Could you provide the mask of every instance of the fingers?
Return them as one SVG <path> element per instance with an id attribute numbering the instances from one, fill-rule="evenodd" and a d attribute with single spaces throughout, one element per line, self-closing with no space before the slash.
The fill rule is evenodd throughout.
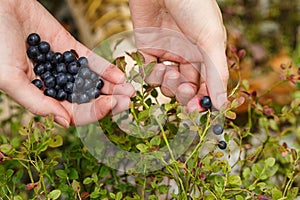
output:
<path id="1" fill-rule="evenodd" d="M 117 85 L 107 81 L 105 81 L 104 86 L 101 90 L 102 93 L 105 94 L 121 95 L 125 95 L 129 97 L 133 97 L 135 94 L 135 90 L 131 84 L 129 83 L 117 84 Z"/>
<path id="2" fill-rule="evenodd" d="M 196 95 L 193 96 L 187 104 L 187 110 L 188 112 L 192 112 L 192 111 L 196 110 L 200 112 L 206 110 L 202 107 L 201 107 L 199 102 L 200 100 L 203 96 L 207 96 L 208 95 L 206 86 L 205 82 L 202 82 L 198 91 Z"/>
<path id="3" fill-rule="evenodd" d="M 201 50 L 204 58 L 204 62 L 206 67 L 205 74 L 206 80 L 206 84 L 209 95 L 211 98 L 213 104 L 216 109 L 219 109 L 227 103 L 227 86 L 229 74 L 226 60 L 225 49 L 222 45 L 217 46 L 219 47 L 214 47 L 208 46 L 205 50 Z"/>
<path id="4" fill-rule="evenodd" d="M 37 32 L 41 37 L 41 39 L 49 42 L 53 51 L 61 52 L 61 53 L 67 50 L 73 49 L 77 52 L 79 56 L 84 56 L 88 58 L 90 68 L 97 73 L 104 79 L 116 84 L 123 83 L 125 82 L 125 75 L 117 68 L 103 58 L 97 55 L 91 51 L 79 42 L 67 31 L 64 28 L 47 10 L 36 1 L 30 1 L 24 9 L 28 10 L 28 15 L 25 19 L 29 19 L 24 22 L 24 28 L 27 35 L 33 32 Z M 43 16 L 41 17 L 35 17 L 37 16 Z"/>
<path id="5" fill-rule="evenodd" d="M 72 124 L 78 126 L 88 124 L 96 121 L 106 116 L 110 113 L 116 114 L 117 113 L 125 110 L 129 108 L 130 104 L 130 99 L 128 96 L 122 95 L 104 95 L 88 103 L 77 105 L 79 104 L 69 104 L 69 106 L 71 105 L 70 111 L 70 115 L 74 117 L 72 118 L 71 122 Z"/>
<path id="6" fill-rule="evenodd" d="M 147 83 L 152 86 L 155 87 L 162 85 L 162 84 L 166 70 L 166 66 L 164 64 L 158 63 L 148 76 L 147 76 L 145 80 L 146 82 Z"/>
<path id="7" fill-rule="evenodd" d="M 15 78 L 13 77 L 14 82 L 11 84 L 8 83 L 4 89 L 4 91 L 14 99 L 16 100 L 16 102 L 25 107 L 29 111 L 34 114 L 38 115 L 45 116 L 52 114 L 55 116 L 55 121 L 62 126 L 68 127 L 70 123 L 70 117 L 68 113 L 64 107 L 57 101 L 49 97 L 45 96 L 41 90 L 40 90 L 29 81 L 26 75 L 22 73 L 23 74 L 16 74 Z"/>

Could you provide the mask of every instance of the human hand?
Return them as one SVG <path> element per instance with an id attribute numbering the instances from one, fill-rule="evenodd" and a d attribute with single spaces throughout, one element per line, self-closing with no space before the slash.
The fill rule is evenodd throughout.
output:
<path id="1" fill-rule="evenodd" d="M 115 113 L 127 109 L 130 103 L 130 97 L 134 94 L 134 90 L 131 85 L 125 83 L 125 77 L 123 73 L 104 59 L 94 54 L 71 36 L 37 1 L 10 0 L 12 1 L 3 1 L 0 10 L 0 42 L 1 46 L 0 51 L 0 88 L 28 110 L 34 114 L 45 116 L 51 114 L 55 115 L 55 121 L 66 128 L 71 124 L 77 125 L 81 125 L 93 122 L 104 117 L 112 111 Z M 101 90 L 103 95 L 89 103 L 79 105 L 70 103 L 66 101 L 59 102 L 56 100 L 46 96 L 35 86 L 30 82 L 35 78 L 31 61 L 26 57 L 26 37 L 33 32 L 37 32 L 41 36 L 42 40 L 48 41 L 54 51 L 63 52 L 67 50 L 74 49 L 81 56 L 89 58 L 90 68 L 102 77 L 105 85 Z"/>
<path id="2" fill-rule="evenodd" d="M 136 43 L 137 47 L 144 55 L 147 62 L 155 61 L 158 59 L 167 60 L 179 63 L 179 67 L 175 66 L 170 67 L 160 63 L 156 66 L 146 80 L 150 85 L 161 86 L 161 90 L 164 95 L 171 97 L 175 96 L 179 102 L 186 105 L 189 111 L 197 110 L 200 111 L 204 110 L 199 104 L 199 100 L 202 96 L 209 95 L 215 108 L 220 109 L 227 101 L 227 92 L 228 70 L 226 60 L 225 49 L 226 35 L 222 20 L 221 14 L 216 1 L 212 0 L 130 0 L 130 6 L 134 28 Z M 198 64 L 201 63 L 201 68 Z"/>

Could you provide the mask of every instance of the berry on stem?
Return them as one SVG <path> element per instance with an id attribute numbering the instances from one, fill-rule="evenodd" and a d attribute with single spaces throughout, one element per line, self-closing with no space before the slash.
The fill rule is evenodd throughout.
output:
<path id="1" fill-rule="evenodd" d="M 223 150 L 227 148 L 227 143 L 226 142 L 222 140 L 223 141 L 219 141 L 218 146 L 221 150 Z"/>
<path id="2" fill-rule="evenodd" d="M 214 126 L 213 124 L 213 128 L 212 126 L 214 134 L 219 135 L 221 135 L 222 134 L 224 129 L 223 130 L 223 126 L 219 124 L 215 124 Z"/>
<path id="3" fill-rule="evenodd" d="M 212 105 L 212 104 L 211 100 L 209 96 L 203 96 L 200 100 L 200 104 L 203 108 L 207 109 L 211 109 Z"/>

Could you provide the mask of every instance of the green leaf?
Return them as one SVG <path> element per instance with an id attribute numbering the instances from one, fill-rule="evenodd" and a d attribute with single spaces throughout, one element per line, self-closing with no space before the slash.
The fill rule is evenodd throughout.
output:
<path id="1" fill-rule="evenodd" d="M 59 147 L 63 145 L 63 139 L 61 135 L 53 135 L 55 136 L 51 137 L 49 144 L 49 147 L 54 148 L 55 148 Z"/>
<path id="2" fill-rule="evenodd" d="M 18 170 L 14 176 L 12 177 L 12 181 L 15 185 L 16 184 L 20 181 L 23 176 L 24 172 L 23 170 Z"/>
<path id="3" fill-rule="evenodd" d="M 88 177 L 84 179 L 83 184 L 86 185 L 87 185 L 93 182 L 93 179 L 89 177 Z"/>
<path id="4" fill-rule="evenodd" d="M 59 178 L 66 179 L 68 176 L 66 172 L 64 171 L 66 170 L 56 170 L 55 173 Z"/>
<path id="5" fill-rule="evenodd" d="M 277 188 L 273 188 L 272 191 L 272 198 L 273 200 L 277 200 L 281 198 L 282 196 L 282 192 L 278 189 Z"/>
<path id="6" fill-rule="evenodd" d="M 247 167 L 243 170 L 242 174 L 244 179 L 246 179 L 246 180 L 250 178 L 251 174 L 251 172 L 250 168 Z"/>
<path id="7" fill-rule="evenodd" d="M 9 154 L 9 153 L 13 148 L 11 144 L 4 144 L 0 145 L 0 151 L 4 153 Z"/>
<path id="8" fill-rule="evenodd" d="M 148 76 L 154 68 L 155 67 L 157 63 L 154 61 L 155 62 L 151 62 L 144 67 L 144 70 L 145 76 Z"/>
<path id="9" fill-rule="evenodd" d="M 264 161 L 266 166 L 271 167 L 273 167 L 275 163 L 276 160 L 274 159 L 276 158 L 270 157 Z"/>
<path id="10" fill-rule="evenodd" d="M 94 198 L 99 198 L 101 194 L 99 191 L 94 191 L 90 194 L 90 198 L 96 199 Z"/>
<path id="11" fill-rule="evenodd" d="M 148 151 L 148 146 L 144 144 L 140 143 L 141 144 L 137 144 L 136 147 L 140 152 L 144 153 Z"/>
<path id="12" fill-rule="evenodd" d="M 299 190 L 299 188 L 298 187 L 294 187 L 290 189 L 287 195 L 287 198 L 290 199 L 295 199 L 297 197 Z"/>
<path id="13" fill-rule="evenodd" d="M 227 119 L 232 119 L 232 120 L 236 119 L 236 113 L 232 111 L 228 110 L 230 111 L 228 111 L 225 113 L 225 117 L 229 118 Z"/>
<path id="14" fill-rule="evenodd" d="M 103 165 L 102 167 L 101 165 L 100 173 L 100 177 L 103 178 L 109 175 L 110 174 L 110 170 L 107 166 Z"/>
<path id="15" fill-rule="evenodd" d="M 47 196 L 47 198 L 49 198 L 53 200 L 55 200 L 59 198 L 61 194 L 61 191 L 57 189 L 56 190 L 52 190 Z"/>
<path id="16" fill-rule="evenodd" d="M 244 200 L 244 197 L 240 195 L 238 195 L 234 198 L 237 200 Z"/>
<path id="17" fill-rule="evenodd" d="M 136 52 L 132 52 L 134 53 L 129 54 L 134 61 L 136 61 L 136 64 L 139 66 L 143 66 L 143 65 L 145 61 L 145 59 L 143 55 L 138 51 Z"/>
<path id="18" fill-rule="evenodd" d="M 263 169 L 262 168 L 259 164 L 255 163 L 252 167 L 252 172 L 255 178 L 260 179 L 261 178 L 261 174 Z"/>
<path id="19" fill-rule="evenodd" d="M 121 200 L 123 196 L 121 192 L 118 192 L 116 195 L 115 199 L 117 200 Z"/>
<path id="20" fill-rule="evenodd" d="M 151 146 L 159 146 L 161 142 L 161 140 L 160 136 L 157 136 L 153 137 L 150 141 Z"/>
<path id="21" fill-rule="evenodd" d="M 148 109 L 146 110 L 142 110 L 142 111 L 138 113 L 138 120 L 141 121 L 142 121 L 148 118 L 149 116 L 149 110 Z"/>
<path id="22" fill-rule="evenodd" d="M 47 141 L 43 143 L 38 145 L 37 152 L 39 154 L 47 150 L 49 145 L 49 141 Z"/>
<path id="23" fill-rule="evenodd" d="M 228 184 L 235 185 L 241 185 L 242 183 L 240 176 L 236 175 L 231 175 L 233 176 L 229 176 L 228 180 Z"/>
<path id="24" fill-rule="evenodd" d="M 113 193 L 109 193 L 109 196 L 113 199 L 115 199 L 116 195 Z"/>
<path id="25" fill-rule="evenodd" d="M 23 200 L 23 198 L 21 196 L 17 195 L 13 197 L 13 200 Z"/>
<path id="26" fill-rule="evenodd" d="M 70 172 L 68 174 L 69 179 L 73 180 L 78 179 L 79 175 L 78 177 L 78 173 L 77 170 L 73 168 L 69 168 Z"/>
<path id="27" fill-rule="evenodd" d="M 9 178 L 14 174 L 14 170 L 10 169 L 9 169 L 6 171 L 6 175 L 7 179 L 11 179 Z"/>

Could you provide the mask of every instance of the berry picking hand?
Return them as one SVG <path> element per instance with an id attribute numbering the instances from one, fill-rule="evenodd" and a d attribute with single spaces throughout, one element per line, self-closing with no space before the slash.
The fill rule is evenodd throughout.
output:
<path id="1" fill-rule="evenodd" d="M 166 60 L 179 63 L 179 66 L 169 66 L 159 63 L 157 65 L 147 78 L 147 82 L 151 85 L 160 86 L 163 94 L 170 97 L 175 96 L 180 103 L 187 105 L 188 111 L 197 110 L 201 111 L 205 109 L 199 105 L 199 99 L 203 96 L 207 95 L 211 97 L 214 107 L 218 109 L 227 102 L 227 91 L 228 71 L 225 52 L 226 33 L 223 24 L 220 10 L 215 0 L 130 0 L 130 6 L 132 17 L 137 48 L 145 55 L 146 62 L 157 61 L 157 59 Z"/>
<path id="2" fill-rule="evenodd" d="M 4 91 L 32 113 L 44 116 L 51 114 L 55 115 L 55 121 L 61 125 L 67 127 L 71 124 L 80 125 L 90 123 L 102 118 L 111 112 L 118 112 L 127 109 L 130 103 L 130 98 L 134 93 L 132 86 L 125 83 L 125 77 L 121 71 L 102 58 L 94 54 L 71 36 L 37 1 L 31 0 L 27 1 L 19 0 L 9 0 L 2 2 L 0 9 L 0 55 L 1 59 L 0 64 L 0 89 Z M 42 40 L 48 41 L 51 45 L 52 49 L 58 52 L 63 52 L 67 50 L 73 49 L 81 56 L 89 58 L 90 68 L 102 77 L 104 81 L 104 86 L 101 90 L 103 94 L 98 98 L 88 103 L 78 105 L 63 101 L 60 102 L 43 94 L 44 93 L 31 83 L 35 76 L 32 68 L 32 63 L 26 55 L 26 37 L 33 32 L 38 32 Z"/>

